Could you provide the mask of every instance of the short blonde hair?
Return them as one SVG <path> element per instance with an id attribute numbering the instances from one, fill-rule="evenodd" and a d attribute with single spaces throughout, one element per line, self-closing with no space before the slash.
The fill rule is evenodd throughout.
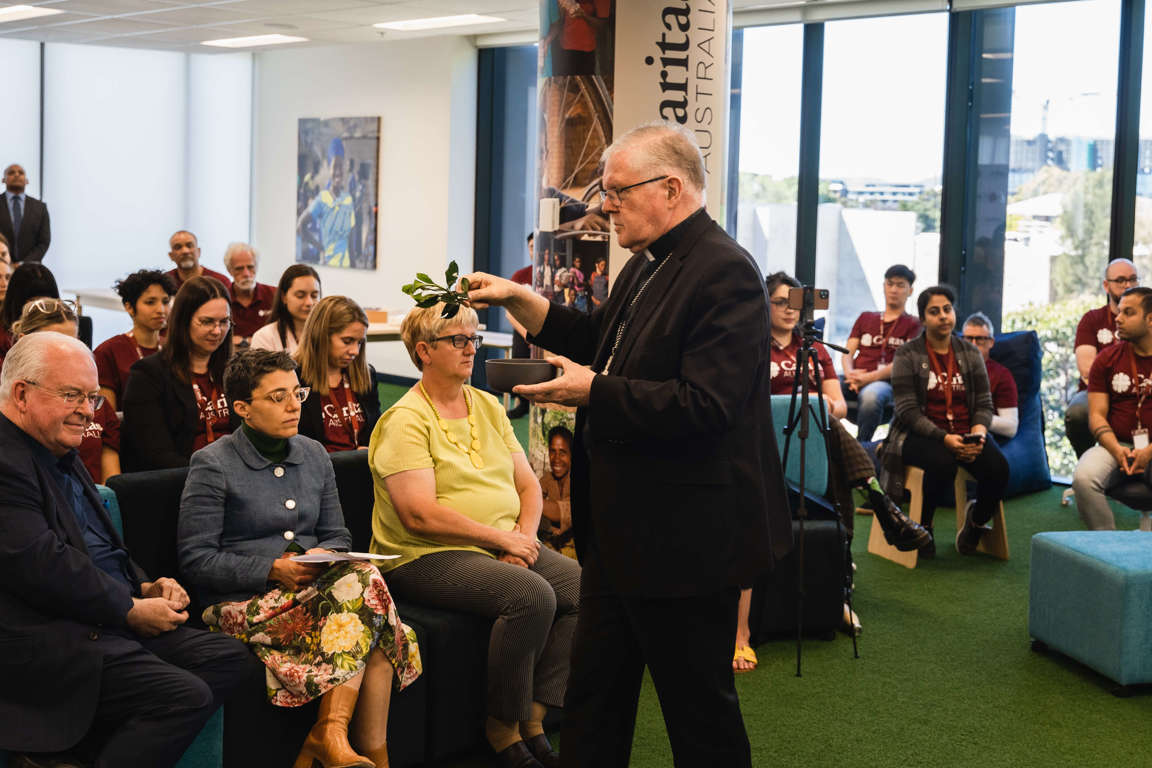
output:
<path id="1" fill-rule="evenodd" d="M 435 338 L 441 335 L 443 330 L 451 325 L 460 325 L 474 329 L 478 328 L 479 320 L 475 310 L 467 306 L 460 306 L 456 315 L 450 318 L 444 318 L 440 315 L 445 306 L 442 302 L 427 308 L 414 308 L 406 315 L 401 326 L 401 337 L 412 360 L 418 370 L 423 370 L 423 364 L 416 352 L 416 344 L 421 341 L 432 343 Z"/>

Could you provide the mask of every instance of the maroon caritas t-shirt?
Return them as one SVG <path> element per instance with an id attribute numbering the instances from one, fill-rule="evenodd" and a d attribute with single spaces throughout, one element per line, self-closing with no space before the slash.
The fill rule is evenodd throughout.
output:
<path id="1" fill-rule="evenodd" d="M 235 286 L 230 289 L 232 296 L 230 303 L 234 337 L 243 338 L 250 338 L 253 334 L 267 323 L 267 316 L 271 310 L 275 296 L 276 288 L 269 285 L 257 283 L 254 287 L 252 301 L 247 307 L 242 304 L 235 298 Z"/>
<path id="2" fill-rule="evenodd" d="M 142 347 L 138 345 L 132 333 L 128 332 L 111 337 L 97 347 L 93 352 L 97 368 L 100 387 L 110 389 L 115 393 L 117 405 L 122 405 L 123 392 L 127 382 L 130 368 L 134 363 L 159 351 L 159 347 Z"/>
<path id="3" fill-rule="evenodd" d="M 800 335 L 793 334 L 791 344 L 782 348 L 773 337 L 771 349 L 770 384 L 770 394 L 791 394 L 796 374 L 796 361 L 801 345 Z M 836 373 L 829 354 L 822 344 L 815 344 L 820 365 L 822 378 L 826 380 L 836 380 Z M 810 375 L 810 383 L 815 387 L 815 377 Z"/>
<path id="4" fill-rule="evenodd" d="M 999 409 L 1018 407 L 1018 391 L 1013 376 L 1007 368 L 994 360 L 988 358 L 986 365 L 994 408 Z"/>
<path id="5" fill-rule="evenodd" d="M 966 384 L 957 364 L 954 350 L 950 347 L 947 354 L 936 354 L 929 349 L 930 370 L 925 405 L 925 415 L 940 428 L 952 434 L 967 434 L 970 430 L 970 417 L 967 405 L 966 392 Z M 944 383 L 947 379 L 949 371 L 951 371 L 951 410 L 953 418 L 950 423 L 948 417 L 948 399 Z"/>
<path id="6" fill-rule="evenodd" d="M 1152 357 L 1137 356 L 1131 344 L 1122 342 L 1103 349 L 1096 357 L 1089 374 L 1088 393 L 1106 393 L 1109 397 L 1107 420 L 1119 441 L 1132 442 L 1132 431 L 1137 428 L 1137 406 L 1140 405 L 1140 422 L 1146 430 L 1152 427 Z M 1141 403 L 1141 394 L 1146 395 Z"/>
<path id="7" fill-rule="evenodd" d="M 330 388 L 329 393 L 322 401 L 325 448 L 330 452 L 353 450 L 358 448 L 357 434 L 365 422 L 365 418 L 362 407 L 346 382 L 342 381 L 339 387 Z"/>
<path id="8" fill-rule="evenodd" d="M 201 277 L 211 277 L 220 281 L 226 289 L 230 289 L 232 283 L 229 277 L 223 274 L 203 266 Z M 172 278 L 178 289 L 185 282 L 182 280 L 178 269 L 175 268 L 165 273 Z"/>
<path id="9" fill-rule="evenodd" d="M 853 361 L 853 368 L 869 373 L 882 366 L 892 363 L 895 353 L 901 345 L 918 336 L 921 330 L 921 325 L 917 318 L 909 314 L 905 313 L 891 321 L 883 322 L 883 312 L 863 312 L 857 319 L 848 336 L 859 340 L 859 345 Z"/>
<path id="10" fill-rule="evenodd" d="M 119 453 L 120 447 L 120 421 L 110 403 L 106 400 L 95 413 L 94 418 L 85 431 L 78 452 L 82 462 L 95 482 L 99 483 L 103 482 L 101 457 L 105 446 Z"/>
<path id="11" fill-rule="evenodd" d="M 194 451 L 204 447 L 222 436 L 231 432 L 230 419 L 230 411 L 227 399 L 219 387 L 213 381 L 210 374 L 193 374 L 193 391 L 199 414 L 199 421 L 193 444 Z"/>
<path id="12" fill-rule="evenodd" d="M 1102 307 L 1089 311 L 1083 315 L 1077 327 L 1074 343 L 1074 349 L 1081 346 L 1093 346 L 1099 352 L 1104 349 L 1118 343 L 1120 339 L 1116 331 L 1116 316 L 1112 311 L 1111 306 L 1107 304 Z M 1077 388 L 1081 391 L 1087 388 L 1082 380 Z"/>

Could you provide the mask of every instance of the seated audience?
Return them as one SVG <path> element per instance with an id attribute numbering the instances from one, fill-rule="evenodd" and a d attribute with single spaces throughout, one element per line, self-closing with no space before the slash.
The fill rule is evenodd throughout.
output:
<path id="1" fill-rule="evenodd" d="M 1149 468 L 1152 452 L 1148 438 L 1148 428 L 1152 421 L 1152 346 L 1152 288 L 1132 287 L 1122 293 L 1115 321 L 1119 341 L 1105 348 L 1096 356 L 1089 373 L 1087 395 L 1091 433 L 1096 443 L 1081 456 L 1074 472 L 1073 485 L 1079 514 L 1087 527 L 1094 530 L 1115 530 L 1114 516 L 1105 495 L 1109 489 L 1130 478 L 1139 478 L 1152 486 L 1152 472 Z"/>
<path id="2" fill-rule="evenodd" d="M 181 569 L 205 605 L 204 620 L 211 627 L 243 640 L 266 666 L 268 699 L 275 706 L 297 706 L 321 696 L 320 714 L 301 751 L 296 766 L 387 766 L 386 730 L 392 686 L 403 689 L 421 674 L 415 635 L 400 620 L 383 578 L 371 562 L 298 563 L 297 554 L 329 554 L 350 549 L 352 540 L 344 524 L 333 467 L 321 445 L 296 433 L 306 388 L 300 386 L 292 359 L 287 353 L 247 349 L 233 356 L 225 370 L 224 387 L 229 406 L 242 420 L 242 426 L 193 456 L 180 507 L 178 550 Z M 349 744 L 349 724 L 356 713 L 355 727 Z"/>
<path id="3" fill-rule="evenodd" d="M 1012 439 L 1016 434 L 1019 426 L 1018 405 L 1018 392 L 1015 381 L 1010 371 L 1004 366 L 990 358 L 990 352 L 995 344 L 995 334 L 991 320 L 983 312 L 975 312 L 966 319 L 963 326 L 962 337 L 980 351 L 986 365 L 993 405 L 995 412 L 988 430 L 999 438 Z"/>
<path id="4" fill-rule="evenodd" d="M 4 683 L 0 688 L 0 749 L 36 753 L 29 765 L 83 765 L 167 768 L 174 766 L 209 718 L 245 676 L 249 660 L 244 645 L 233 638 L 184 627 L 189 599 L 181 585 L 171 578 L 150 579 L 130 558 L 76 452 L 98 399 L 98 377 L 91 353 L 81 341 L 55 333 L 33 333 L 17 341 L 0 376 L 0 609 Z"/>
<path id="5" fill-rule="evenodd" d="M 93 403 L 94 415 L 84 432 L 83 440 L 77 450 L 81 461 L 95 482 L 104 484 L 109 477 L 120 474 L 120 421 L 113 406 L 101 395 L 98 402 Z M 73 303 L 63 300 L 46 298 L 30 301 L 25 306 L 21 318 L 14 325 L 14 337 L 18 339 L 31 333 L 49 331 L 77 338 L 78 320 Z"/>
<path id="6" fill-rule="evenodd" d="M 12 326 L 20 318 L 24 305 L 29 301 L 39 298 L 59 298 L 59 291 L 54 277 L 51 271 L 38 262 L 27 262 L 19 264 L 12 272 L 3 306 L 0 310 L 0 365 L 8 350 L 14 342 L 12 335 Z"/>
<path id="7" fill-rule="evenodd" d="M 123 398 L 122 463 L 126 472 L 187 466 L 192 453 L 233 430 L 238 425 L 223 392 L 223 372 L 232 349 L 227 289 L 212 277 L 194 277 L 185 282 L 175 297 L 170 318 L 168 340 L 159 353 L 139 360 L 131 367 Z"/>
<path id="8" fill-rule="evenodd" d="M 231 288 L 231 309 L 233 321 L 233 339 L 236 347 L 241 348 L 249 346 L 252 335 L 267 323 L 273 304 L 276 290 L 273 286 L 256 282 L 256 275 L 259 258 L 255 249 L 246 243 L 234 242 L 227 247 L 224 256 L 224 264 L 233 281 Z"/>
<path id="9" fill-rule="evenodd" d="M 844 373 L 843 393 L 846 398 L 858 397 L 857 438 L 860 442 L 870 442 L 876 430 L 883 422 L 886 408 L 892 403 L 892 386 L 890 382 L 895 351 L 904 343 L 920 334 L 921 328 L 916 318 L 906 312 L 905 307 L 915 280 L 915 273 L 903 264 L 890 266 L 884 275 L 885 309 L 881 312 L 863 312 L 856 320 L 845 344 L 850 354 L 840 356 Z"/>
<path id="10" fill-rule="evenodd" d="M 476 312 L 465 306 L 451 319 L 441 318 L 442 304 L 409 311 L 400 330 L 411 359 L 421 373 L 421 380 L 380 418 L 371 437 L 369 461 L 375 486 L 372 552 L 401 555 L 383 564 L 392 592 L 403 599 L 495 618 L 488 654 L 487 739 L 504 766 L 559 766 L 559 756 L 552 750 L 541 724 L 547 706 L 562 706 L 567 681 L 572 640 L 579 607 L 580 569 L 576 562 L 540 545 L 536 538 L 541 512 L 541 489 L 498 399 L 467 385 L 478 345 Z"/>
<path id="11" fill-rule="evenodd" d="M 820 365 L 819 380 L 828 413 L 828 447 L 830 458 L 828 469 L 829 496 L 834 500 L 850 539 L 854 531 L 855 502 L 852 491 L 858 490 L 865 498 L 888 543 L 902 551 L 917 549 L 931 543 L 930 532 L 906 517 L 897 504 L 885 495 L 875 475 L 875 468 L 870 457 L 861 444 L 849 434 L 840 421 L 846 413 L 846 406 L 831 358 L 823 345 L 816 343 L 815 348 Z M 800 311 L 789 307 L 789 290 L 801 284 L 783 271 L 766 277 L 770 306 L 771 340 L 770 395 L 791 395 L 797 376 L 798 355 L 803 345 L 798 325 Z M 749 617 L 751 602 L 751 589 L 742 591 L 738 610 L 737 637 L 733 665 L 734 671 L 743 672 L 756 668 L 757 659 L 750 645 Z M 812 395 L 816 395 L 817 375 L 809 370 Z M 794 436 L 790 451 L 801 450 Z M 845 607 L 847 623 L 856 623 Z"/>
<path id="12" fill-rule="evenodd" d="M 201 253 L 196 236 L 191 232 L 184 230 L 179 230 L 171 236 L 169 258 L 176 264 L 175 268 L 166 273 L 173 281 L 177 290 L 182 286 L 184 282 L 193 277 L 211 277 L 221 282 L 226 288 L 230 288 L 230 280 L 226 275 L 202 266 L 199 262 Z"/>
<path id="13" fill-rule="evenodd" d="M 1116 332 L 1120 297 L 1129 288 L 1140 284 L 1134 263 L 1130 259 L 1120 258 L 1110 262 L 1106 268 L 1102 284 L 1108 300 L 1105 305 L 1085 313 L 1078 324 L 1075 335 L 1074 348 L 1079 376 L 1078 393 L 1069 401 L 1065 416 L 1066 434 L 1077 456 L 1082 456 L 1096 441 L 1089 427 L 1089 410 L 1087 388 L 1091 368 L 1097 354 L 1121 341 Z"/>
<path id="14" fill-rule="evenodd" d="M 277 287 L 271 310 L 267 317 L 267 324 L 252 334 L 250 346 L 257 348 L 295 353 L 303 336 L 304 326 L 311 311 L 320 298 L 321 285 L 319 276 L 311 266 L 295 263 L 284 271 Z"/>
<path id="15" fill-rule="evenodd" d="M 162 344 L 161 333 L 166 329 L 172 297 L 176 292 L 175 284 L 169 276 L 157 270 L 140 270 L 116 282 L 114 287 L 133 323 L 132 330 L 113 336 L 96 347 L 94 354 L 100 378 L 101 392 L 115 410 L 120 404 L 131 367 L 135 362 L 158 352 Z"/>
<path id="16" fill-rule="evenodd" d="M 321 300 L 310 313 L 295 358 L 298 362 L 302 384 L 310 389 L 300 421 L 300 433 L 322 443 L 329 452 L 367 448 L 373 429 L 380 415 L 379 397 L 374 370 L 366 361 L 365 341 L 369 319 L 358 304 L 344 296 L 330 296 Z"/>
<path id="17" fill-rule="evenodd" d="M 548 432 L 548 467 L 539 477 L 543 499 L 540 537 L 546 546 L 568 557 L 577 559 L 571 517 L 570 483 L 571 455 L 573 440 L 572 432 L 565 426 L 557 425 Z"/>
<path id="18" fill-rule="evenodd" d="M 977 480 L 977 499 L 968 506 L 965 523 L 957 534 L 956 549 L 963 555 L 974 553 L 1004 495 L 1009 477 L 1009 466 L 995 441 L 986 439 L 988 427 L 995 416 L 985 363 L 976 347 L 952 335 L 955 326 L 954 293 L 946 286 L 933 286 L 922 291 L 917 302 L 924 334 L 902 346 L 896 353 L 892 378 L 894 394 L 894 417 L 889 435 L 880 449 L 885 489 L 892 498 L 902 498 L 905 464 L 925 469 L 924 499 L 950 497 L 954 475 L 961 464 Z M 933 510 L 926 502 L 922 522 L 931 531 Z"/>

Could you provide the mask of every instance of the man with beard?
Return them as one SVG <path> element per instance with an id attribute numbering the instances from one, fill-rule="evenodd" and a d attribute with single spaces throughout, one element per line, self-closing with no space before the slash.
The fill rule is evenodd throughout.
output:
<path id="1" fill-rule="evenodd" d="M 170 248 L 169 257 L 176 264 L 175 268 L 166 273 L 175 283 L 177 290 L 182 286 L 185 281 L 193 277 L 203 276 L 217 279 L 227 288 L 231 286 L 231 280 L 225 275 L 200 265 L 199 260 L 201 254 L 196 235 L 186 230 L 179 230 L 170 237 Z"/>
<path id="2" fill-rule="evenodd" d="M 1108 489 L 1128 479 L 1139 478 L 1152 486 L 1152 449 L 1149 445 L 1148 428 L 1152 421 L 1152 362 L 1152 288 L 1133 286 L 1122 293 L 1115 320 L 1119 341 L 1105 348 L 1096 356 L 1089 373 L 1087 395 L 1091 436 L 1097 443 L 1081 456 L 1074 473 L 1073 486 L 1080 517 L 1091 530 L 1111 530 L 1115 528 L 1114 516 L 1105 495 Z"/>
<path id="3" fill-rule="evenodd" d="M 1084 315 L 1077 326 L 1074 344 L 1075 356 L 1080 378 L 1077 394 L 1069 401 L 1065 416 L 1066 434 L 1077 456 L 1081 456 L 1096 442 L 1089 427 L 1089 410 L 1087 388 L 1090 371 L 1097 354 L 1119 342 L 1116 332 L 1120 298 L 1127 289 L 1140 284 L 1134 263 L 1125 257 L 1111 261 L 1106 268 L 1102 285 L 1106 292 L 1107 302 L 1104 306 L 1091 310 Z"/>
<path id="4" fill-rule="evenodd" d="M 266 317 L 271 310 L 276 290 L 273 286 L 256 282 L 259 255 L 251 245 L 236 241 L 229 245 L 224 255 L 224 264 L 232 278 L 230 307 L 232 313 L 234 344 L 237 349 L 249 346 L 251 335 L 267 323 Z"/>

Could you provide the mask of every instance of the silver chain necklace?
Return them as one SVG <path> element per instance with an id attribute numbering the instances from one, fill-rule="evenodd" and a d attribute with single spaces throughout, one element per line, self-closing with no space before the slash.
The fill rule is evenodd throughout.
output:
<path id="1" fill-rule="evenodd" d="M 645 280 L 628 306 L 625 318 L 618 327 L 608 360 L 605 364 L 601 373 L 605 375 L 609 373 L 615 355 L 631 319 L 633 309 L 644 293 L 649 284 L 657 276 L 664 266 L 672 258 L 670 253 L 657 265 L 655 270 Z"/>

